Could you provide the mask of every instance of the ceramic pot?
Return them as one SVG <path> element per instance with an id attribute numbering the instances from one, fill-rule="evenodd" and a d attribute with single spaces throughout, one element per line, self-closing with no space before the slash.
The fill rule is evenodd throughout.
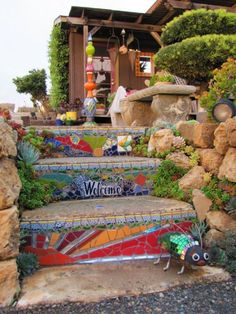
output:
<path id="1" fill-rule="evenodd" d="M 75 111 L 69 111 L 71 112 L 66 112 L 66 119 L 69 120 L 76 121 L 77 119 L 77 112 Z"/>

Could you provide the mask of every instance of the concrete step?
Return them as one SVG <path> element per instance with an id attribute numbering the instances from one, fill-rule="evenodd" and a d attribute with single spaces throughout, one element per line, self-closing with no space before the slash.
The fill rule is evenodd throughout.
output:
<path id="1" fill-rule="evenodd" d="M 65 156 L 76 157 L 94 156 L 98 157 L 105 156 L 129 155 L 132 149 L 130 144 L 132 139 L 136 139 L 146 133 L 146 129 L 142 127 L 135 128 L 127 127 L 122 128 L 108 127 L 85 128 L 83 127 L 68 127 L 64 126 L 58 127 L 50 127 L 40 126 L 42 127 L 35 127 L 39 135 L 45 130 L 49 131 L 54 135 L 45 140 L 46 143 L 52 143 L 56 148 L 54 155 L 56 157 L 61 157 Z"/>
<path id="2" fill-rule="evenodd" d="M 176 230 L 188 230 L 192 223 L 192 220 L 196 217 L 195 212 L 190 204 L 172 199 L 157 198 L 152 196 L 115 198 L 87 200 L 67 201 L 49 204 L 50 205 L 31 211 L 27 211 L 23 213 L 21 224 L 21 229 L 28 232 L 28 236 L 26 238 L 25 251 L 37 254 L 41 265 L 60 265 L 80 263 L 91 263 L 109 261 L 118 261 L 155 258 L 160 255 L 161 249 L 157 244 L 158 238 L 163 233 Z"/>
<path id="3" fill-rule="evenodd" d="M 91 198 L 96 198 L 120 196 L 126 196 L 147 195 L 151 193 L 153 188 L 153 181 L 152 176 L 155 174 L 160 163 L 159 159 L 154 159 L 137 157 L 123 156 L 114 156 L 112 157 L 104 157 L 64 158 L 53 158 L 40 160 L 34 167 L 39 177 L 45 180 L 54 180 L 55 184 L 57 188 L 54 194 L 54 200 L 69 200 Z"/>

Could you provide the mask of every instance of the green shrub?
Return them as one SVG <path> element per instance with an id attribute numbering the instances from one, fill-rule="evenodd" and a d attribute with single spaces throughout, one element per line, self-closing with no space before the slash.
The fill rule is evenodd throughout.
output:
<path id="1" fill-rule="evenodd" d="M 223 63 L 220 69 L 217 69 L 213 71 L 214 76 L 213 77 L 209 84 L 209 91 L 204 93 L 203 94 L 200 99 L 200 105 L 207 110 L 209 119 L 212 119 L 212 111 L 213 107 L 217 100 L 223 98 L 227 98 L 232 95 L 236 99 L 236 60 L 232 58 L 228 58 L 227 62 Z"/>
<path id="2" fill-rule="evenodd" d="M 19 201 L 19 207 L 20 211 L 27 210 L 27 209 L 31 210 L 35 208 L 40 207 L 48 203 L 52 200 L 52 195 L 55 188 L 53 184 L 48 183 L 40 182 L 40 180 L 35 178 L 33 169 L 31 165 L 26 165 L 24 162 L 20 161 L 18 163 L 18 173 L 22 184 L 22 188 L 20 193 L 18 203 Z"/>
<path id="3" fill-rule="evenodd" d="M 227 271 L 231 273 L 236 273 L 236 239 L 235 234 L 231 233 L 233 232 L 229 232 L 225 234 L 225 239 L 224 239 L 213 244 L 210 250 L 211 263 L 215 265 L 224 266 Z"/>
<path id="4" fill-rule="evenodd" d="M 162 161 L 160 166 L 158 167 L 157 174 L 153 176 L 154 186 L 154 195 L 160 197 L 174 198 L 179 200 L 183 200 L 185 197 L 184 193 L 179 187 L 178 183 L 178 179 L 185 175 L 187 171 L 186 170 L 176 166 L 173 161 L 168 160 L 164 160 L 166 161 Z"/>
<path id="5" fill-rule="evenodd" d="M 205 195 L 207 197 L 212 200 L 212 209 L 215 210 L 221 209 L 223 207 L 224 203 L 228 202 L 230 199 L 230 194 L 227 193 L 218 187 L 219 181 L 216 177 L 213 177 L 207 186 L 206 186 L 201 189 Z"/>
<path id="6" fill-rule="evenodd" d="M 67 102 L 69 93 L 69 68 L 68 70 L 69 62 L 69 58 L 68 37 L 67 32 L 58 25 L 54 26 L 51 35 L 49 45 L 49 58 L 50 70 L 51 86 L 50 99 L 50 103 L 53 108 L 57 108 L 62 100 L 63 101 Z"/>
<path id="7" fill-rule="evenodd" d="M 224 10 L 212 10 L 200 9 L 198 10 L 185 11 L 182 15 L 175 18 L 166 25 L 162 33 L 161 38 L 162 42 L 166 45 L 172 44 L 183 40 L 187 38 L 194 37 L 200 35 L 200 36 L 210 34 L 236 34 L 236 14 L 227 12 Z"/>
<path id="8" fill-rule="evenodd" d="M 191 81 L 197 80 L 200 81 L 206 81 L 212 76 L 212 70 L 222 65 L 222 63 L 226 61 L 228 57 L 236 57 L 236 35 L 206 35 L 186 39 L 179 43 L 176 43 L 160 49 L 155 56 L 155 63 L 157 67 L 176 75 L 187 79 Z"/>
<path id="9" fill-rule="evenodd" d="M 17 257 L 17 261 L 18 271 L 20 275 L 20 279 L 22 279 L 27 276 L 33 274 L 39 267 L 38 260 L 36 255 L 32 253 L 20 253 Z"/>

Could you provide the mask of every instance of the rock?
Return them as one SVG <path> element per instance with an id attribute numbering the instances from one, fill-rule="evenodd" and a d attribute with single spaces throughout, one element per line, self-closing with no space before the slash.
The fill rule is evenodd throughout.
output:
<path id="1" fill-rule="evenodd" d="M 157 130 L 154 134 L 151 135 L 148 145 L 148 152 L 155 150 L 159 153 L 164 152 L 171 149 L 172 145 L 174 136 L 172 130 L 168 129 Z"/>
<path id="2" fill-rule="evenodd" d="M 12 302 L 16 295 L 19 293 L 20 289 L 18 279 L 18 275 L 16 261 L 17 260 L 13 259 L 12 260 L 0 262 L 0 307 L 7 306 L 9 306 Z"/>
<path id="3" fill-rule="evenodd" d="M 195 147 L 204 148 L 209 148 L 213 147 L 214 133 L 215 129 L 217 128 L 217 124 L 207 123 L 203 123 L 199 124 L 195 124 L 194 126 L 193 135 L 193 143 Z"/>
<path id="4" fill-rule="evenodd" d="M 200 124 L 197 121 L 193 124 L 188 123 L 190 122 L 184 121 L 180 121 L 176 124 L 176 128 L 180 133 L 182 137 L 183 137 L 191 143 L 193 143 L 193 140 L 194 128 L 196 124 Z"/>
<path id="5" fill-rule="evenodd" d="M 225 178 L 230 181 L 236 183 L 236 148 L 229 148 L 227 152 L 219 169 L 219 171 L 218 178 L 221 179 Z"/>
<path id="6" fill-rule="evenodd" d="M 207 184 L 204 180 L 204 176 L 206 173 L 204 170 L 204 168 L 200 166 L 195 166 L 185 175 L 179 180 L 179 187 L 186 192 L 187 192 L 192 189 L 199 189 L 206 185 Z"/>
<path id="7" fill-rule="evenodd" d="M 220 124 L 216 129 L 214 133 L 215 138 L 214 141 L 214 145 L 217 152 L 223 155 L 226 153 L 229 147 L 229 143 L 228 138 L 226 131 L 225 123 L 220 123 Z"/>
<path id="8" fill-rule="evenodd" d="M 210 248 L 213 244 L 218 242 L 224 239 L 224 233 L 219 231 L 215 229 L 212 229 L 208 231 L 204 237 L 204 245 L 208 248 Z"/>
<path id="9" fill-rule="evenodd" d="M 18 211 L 15 205 L 9 209 L 0 211 L 0 240 L 1 238 L 0 245 L 0 260 L 5 260 L 11 258 L 13 258 L 17 256 L 19 252 L 19 235 L 20 231 L 19 228 Z"/>
<path id="10" fill-rule="evenodd" d="M 155 118 L 153 113 L 151 110 L 150 105 L 148 105 L 144 102 L 138 101 L 134 101 L 130 102 L 126 99 L 124 99 L 120 101 L 120 109 L 122 118 L 126 125 L 131 126 L 144 126 L 151 127 L 154 120 L 154 118 Z"/>
<path id="11" fill-rule="evenodd" d="M 190 161 L 189 163 L 189 158 L 182 152 L 175 152 L 171 153 L 165 158 L 172 161 L 176 164 L 175 165 L 185 169 L 187 169 L 191 168 Z"/>
<path id="12" fill-rule="evenodd" d="M 0 125 L 0 157 L 16 156 L 17 153 L 16 144 L 14 140 L 14 137 L 13 130 L 7 123 L 3 122 L 1 122 Z"/>
<path id="13" fill-rule="evenodd" d="M 153 110 L 155 117 L 156 115 L 156 121 L 161 120 L 167 121 L 172 123 L 176 123 L 179 121 L 183 120 L 187 120 L 188 115 L 190 114 L 191 108 L 191 100 L 189 96 L 180 95 L 174 94 L 173 95 L 169 94 L 161 94 L 153 96 L 153 100 L 151 106 L 152 112 Z M 154 121 L 154 125 L 155 127 L 155 123 Z"/>
<path id="14" fill-rule="evenodd" d="M 193 191 L 193 199 L 192 199 L 195 210 L 196 210 L 197 216 L 200 221 L 204 221 L 206 219 L 206 215 L 208 211 L 209 211 L 212 204 L 212 201 L 204 195 L 204 194 L 201 190 L 195 189 Z"/>
<path id="15" fill-rule="evenodd" d="M 215 229 L 224 233 L 230 231 L 236 234 L 236 220 L 235 220 L 231 217 L 225 213 L 221 211 L 209 211 L 206 216 L 206 219 L 207 223 L 211 229 Z"/>
<path id="16" fill-rule="evenodd" d="M 228 119 L 225 123 L 225 128 L 229 144 L 232 147 L 236 147 L 236 119 L 235 117 L 231 119 Z"/>
<path id="17" fill-rule="evenodd" d="M 219 170 L 220 165 L 221 165 L 223 160 L 223 156 L 220 154 L 214 149 L 197 149 L 198 154 L 199 152 L 200 160 L 200 165 L 204 167 L 205 171 L 210 172 L 213 174 L 217 175 Z"/>
<path id="18" fill-rule="evenodd" d="M 6 158 L 2 158 L 0 161 L 0 210 L 8 208 L 12 206 L 18 198 L 21 188 L 21 183 L 20 178 L 19 178 L 17 169 L 13 160 Z"/>

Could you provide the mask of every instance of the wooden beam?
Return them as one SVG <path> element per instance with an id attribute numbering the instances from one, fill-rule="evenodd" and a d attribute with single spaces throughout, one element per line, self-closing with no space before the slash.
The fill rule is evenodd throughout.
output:
<path id="1" fill-rule="evenodd" d="M 143 14 L 139 15 L 140 16 L 136 19 L 135 23 L 140 24 L 142 22 L 143 18 Z"/>
<path id="2" fill-rule="evenodd" d="M 146 13 L 150 14 L 157 10 L 159 6 L 163 3 L 163 0 L 157 0 L 148 10 Z"/>
<path id="3" fill-rule="evenodd" d="M 108 20 L 111 21 L 112 21 L 113 17 L 113 12 L 112 12 L 109 17 Z"/>
<path id="4" fill-rule="evenodd" d="M 160 35 L 156 32 L 150 32 L 151 35 L 160 46 L 163 47 L 163 43 L 162 43 Z"/>
<path id="5" fill-rule="evenodd" d="M 166 23 L 175 13 L 176 12 L 174 8 L 172 7 L 170 7 L 170 8 L 166 15 L 164 15 L 164 17 L 160 20 L 158 22 L 159 25 L 162 25 Z"/>
<path id="6" fill-rule="evenodd" d="M 130 22 L 120 21 L 114 21 L 104 20 L 92 19 L 73 17 L 64 16 L 60 16 L 53 22 L 56 24 L 65 23 L 73 25 L 81 25 L 98 26 L 103 27 L 101 26 L 116 28 L 123 28 L 127 29 L 136 30 L 160 32 L 162 28 L 162 27 L 158 25 L 144 24 L 139 24 Z"/>
<path id="7" fill-rule="evenodd" d="M 81 18 L 85 18 L 84 17 L 85 10 L 83 9 L 81 14 Z"/>
<path id="8" fill-rule="evenodd" d="M 100 26 L 96 26 L 92 28 L 89 33 L 92 37 L 97 33 L 97 30 L 98 32 L 101 27 Z"/>
<path id="9" fill-rule="evenodd" d="M 226 11 L 236 13 L 236 9 L 235 9 L 231 7 L 222 6 L 206 4 L 202 3 L 196 3 L 188 1 L 181 1 L 171 0 L 167 0 L 167 3 L 171 5 L 174 9 L 180 9 L 185 10 L 198 9 L 202 8 L 215 10 L 216 9 L 225 9 Z"/>

